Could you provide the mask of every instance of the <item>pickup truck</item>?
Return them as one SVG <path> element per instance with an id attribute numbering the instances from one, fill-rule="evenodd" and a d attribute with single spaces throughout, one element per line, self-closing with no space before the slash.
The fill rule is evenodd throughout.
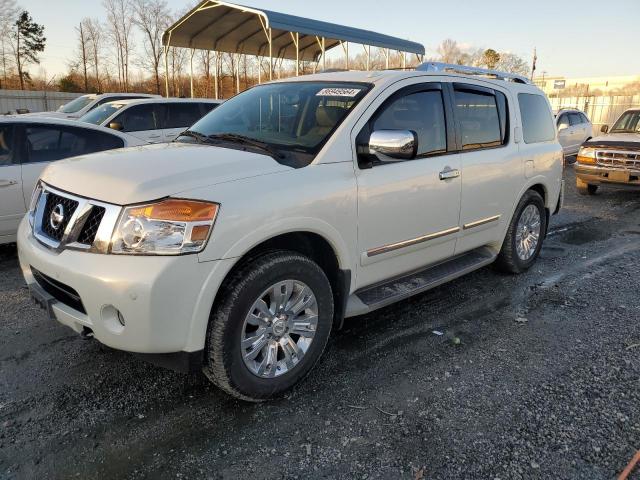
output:
<path id="1" fill-rule="evenodd" d="M 188 129 L 173 143 L 126 149 L 58 162 L 48 167 L 36 188 L 18 234 L 18 252 L 23 273 L 35 299 L 58 321 L 113 348 L 134 352 L 156 363 L 182 370 L 200 369 L 227 393 L 245 400 L 262 401 L 284 393 L 305 377 L 320 358 L 332 330 L 339 329 L 345 318 L 365 314 L 427 290 L 491 263 L 509 273 L 525 272 L 537 259 L 552 215 L 561 207 L 563 150 L 558 142 L 550 104 L 542 92 L 522 77 L 452 65 L 426 64 L 413 71 L 331 72 L 258 85 L 228 100 Z"/>
<path id="2" fill-rule="evenodd" d="M 578 192 L 584 195 L 595 195 L 600 185 L 610 184 L 640 186 L 640 109 L 631 109 L 626 111 L 620 116 L 611 129 L 607 125 L 603 125 L 601 130 L 604 134 L 585 142 L 579 150 L 575 167 L 576 179 Z"/>

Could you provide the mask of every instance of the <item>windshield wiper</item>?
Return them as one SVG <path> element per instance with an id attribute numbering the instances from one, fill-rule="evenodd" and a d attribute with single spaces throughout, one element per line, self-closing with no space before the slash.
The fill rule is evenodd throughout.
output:
<path id="1" fill-rule="evenodd" d="M 206 137 L 207 140 L 216 140 L 232 142 L 250 146 L 263 151 L 276 159 L 281 159 L 285 157 L 280 151 L 266 143 L 255 139 L 238 134 L 232 133 L 223 133 L 219 134 L 214 134 Z"/>
<path id="2" fill-rule="evenodd" d="M 181 136 L 185 136 L 193 138 L 199 143 L 207 143 L 207 141 L 208 137 L 202 133 L 191 130 L 186 130 L 180 134 L 178 138 Z"/>

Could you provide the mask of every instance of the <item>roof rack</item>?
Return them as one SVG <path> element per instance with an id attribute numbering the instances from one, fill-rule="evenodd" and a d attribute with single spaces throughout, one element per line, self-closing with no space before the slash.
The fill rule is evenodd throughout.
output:
<path id="1" fill-rule="evenodd" d="M 434 73 L 439 72 L 453 72 L 468 75 L 473 75 L 486 76 L 501 80 L 525 84 L 531 84 L 530 80 L 523 76 L 515 74 L 493 70 L 454 64 L 450 64 L 438 62 L 427 62 L 415 67 L 416 70 Z"/>

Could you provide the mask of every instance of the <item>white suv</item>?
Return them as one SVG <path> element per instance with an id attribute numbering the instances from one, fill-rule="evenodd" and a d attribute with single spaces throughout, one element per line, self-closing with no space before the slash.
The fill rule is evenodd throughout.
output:
<path id="1" fill-rule="evenodd" d="M 262 400 L 282 393 L 302 379 L 319 359 L 332 329 L 341 327 L 344 318 L 371 312 L 494 262 L 508 272 L 522 272 L 535 263 L 551 217 L 561 206 L 562 149 L 557 141 L 550 105 L 542 92 L 519 77 L 490 78 L 458 73 L 461 67 L 428 64 L 415 71 L 324 73 L 255 86 L 222 104 L 173 143 L 95 155 L 80 162 L 64 161 L 48 167 L 32 197 L 30 212 L 20 226 L 18 245 L 20 264 L 34 297 L 55 319 L 114 348 L 145 354 L 151 360 L 181 369 L 202 368 L 207 376 L 224 390 L 244 400 Z"/>

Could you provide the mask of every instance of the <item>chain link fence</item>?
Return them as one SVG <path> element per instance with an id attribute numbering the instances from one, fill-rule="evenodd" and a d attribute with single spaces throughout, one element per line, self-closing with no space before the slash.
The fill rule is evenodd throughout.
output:
<path id="1" fill-rule="evenodd" d="M 611 126 L 620 115 L 629 108 L 640 108 L 640 95 L 633 95 L 631 96 L 590 96 L 574 97 L 552 98 L 549 99 L 554 112 L 564 108 L 576 108 L 584 112 L 589 118 L 593 124 L 594 136 L 601 135 L 600 130 L 602 125 L 607 125 Z"/>

